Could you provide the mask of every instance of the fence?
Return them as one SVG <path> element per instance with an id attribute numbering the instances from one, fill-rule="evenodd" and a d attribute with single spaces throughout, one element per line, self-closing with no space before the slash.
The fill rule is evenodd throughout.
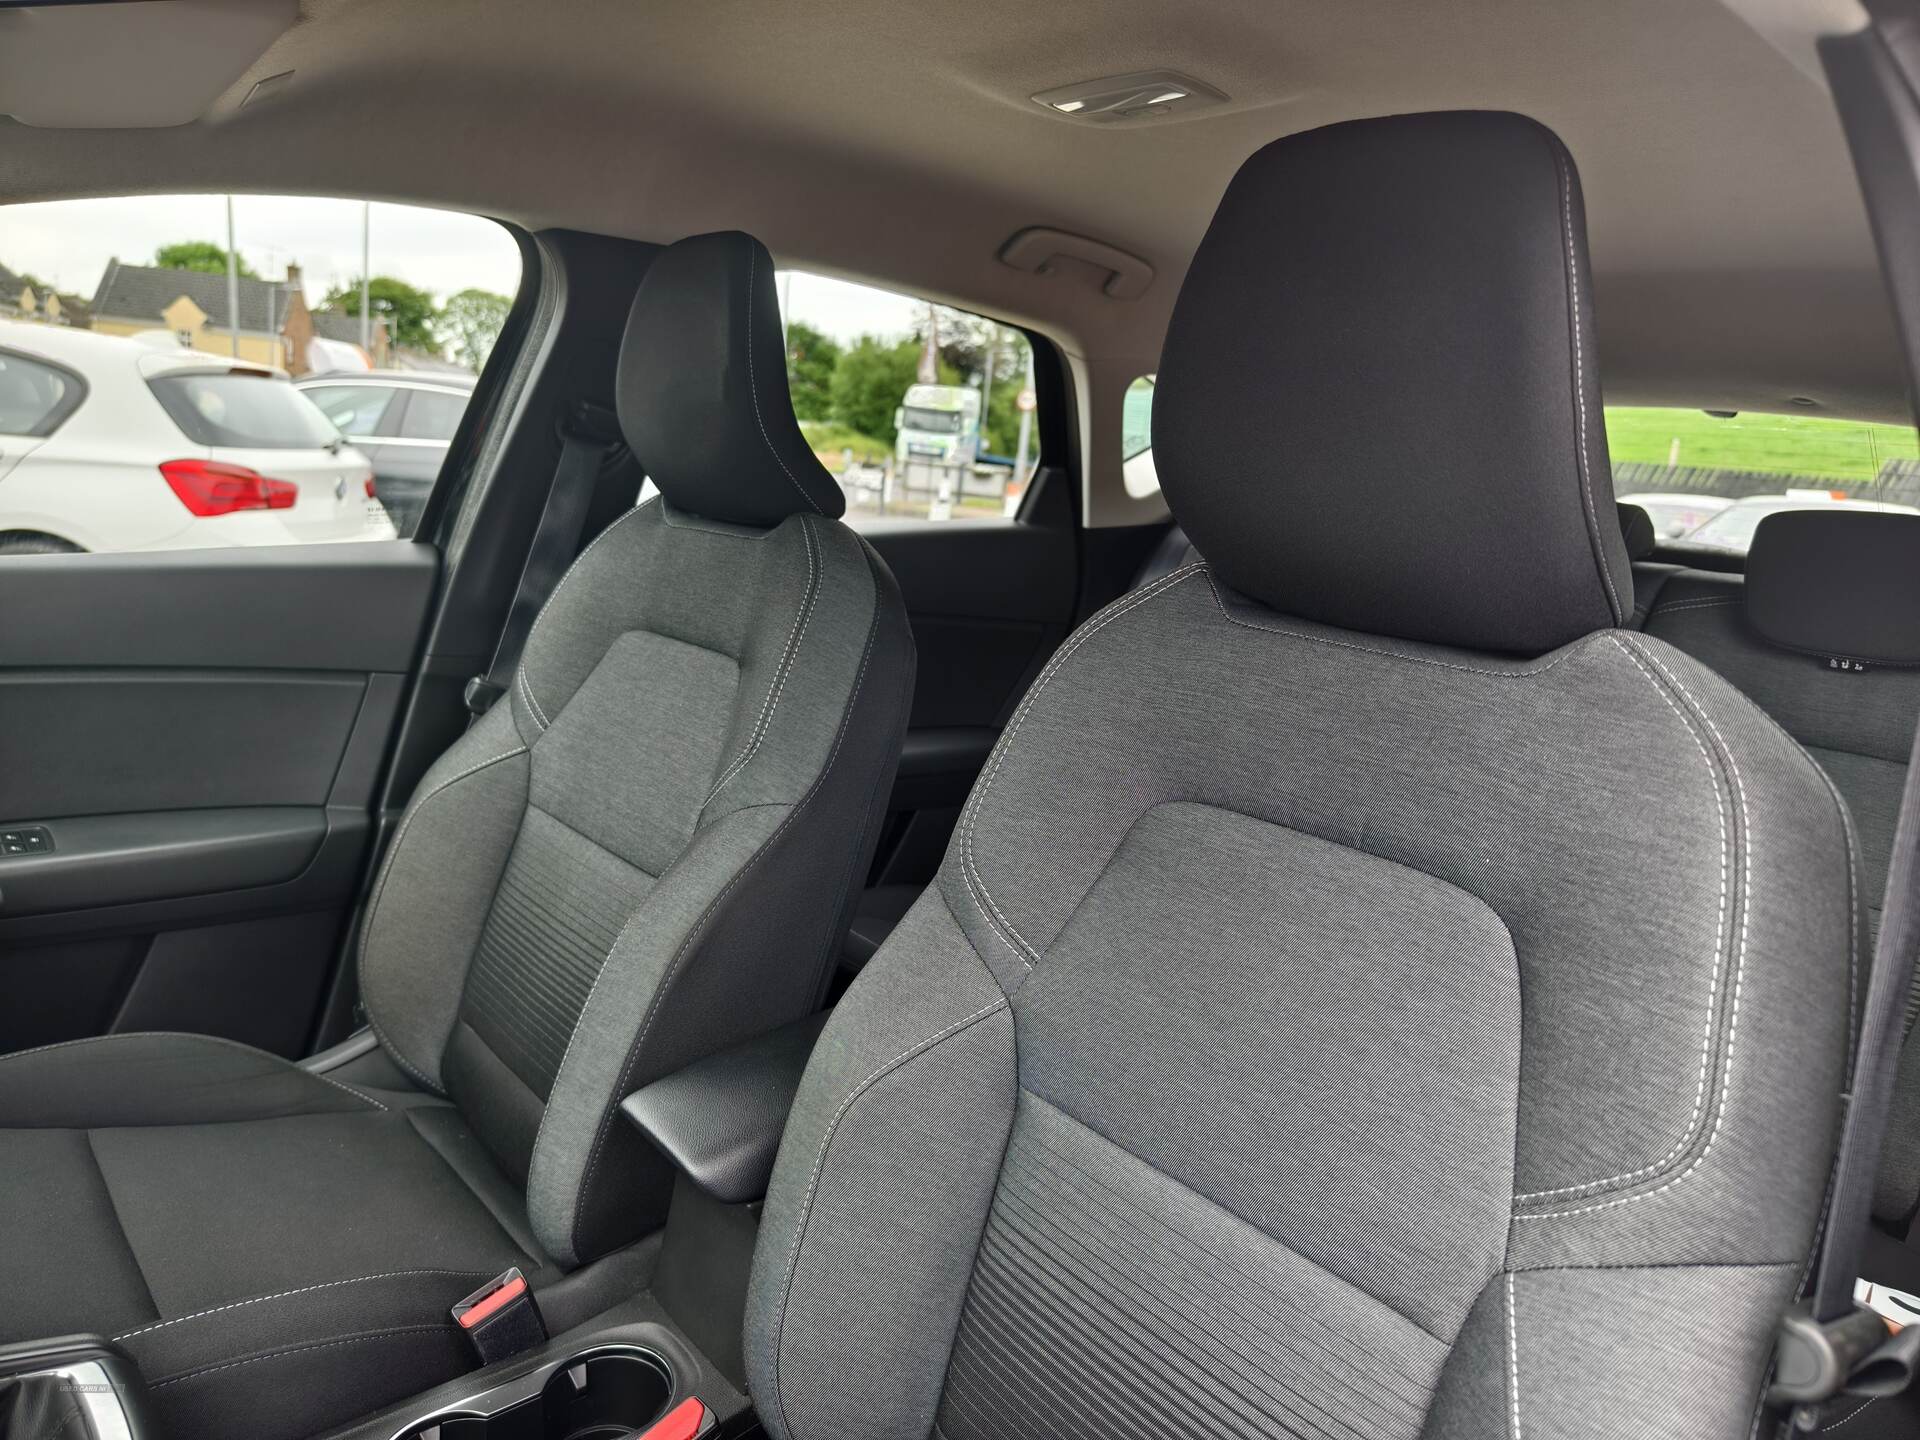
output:
<path id="1" fill-rule="evenodd" d="M 1640 493 L 1702 493 L 1733 499 L 1756 495 L 1779 495 L 1789 488 L 1825 488 L 1827 483 L 1786 474 L 1710 467 L 1687 467 L 1638 462 L 1618 462 L 1611 465 L 1616 495 Z M 1920 461 L 1899 458 L 1886 460 L 1871 482 L 1849 482 L 1833 487 L 1843 489 L 1853 498 L 1920 506 Z"/>

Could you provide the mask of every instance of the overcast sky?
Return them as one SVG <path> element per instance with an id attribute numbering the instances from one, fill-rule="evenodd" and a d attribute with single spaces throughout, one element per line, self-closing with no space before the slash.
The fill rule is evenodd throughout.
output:
<path id="1" fill-rule="evenodd" d="M 0 206 L 0 265 L 50 280 L 62 290 L 91 299 L 109 259 L 148 264 L 159 247 L 176 241 L 203 240 L 225 245 L 225 197 L 200 195 L 64 201 Z M 518 288 L 519 251 L 505 231 L 491 221 L 454 212 L 376 203 L 371 212 L 372 273 L 390 274 L 431 292 L 440 300 L 470 286 L 510 295 Z M 308 299 L 317 305 L 328 290 L 355 280 L 360 272 L 362 205 L 355 201 L 286 197 L 237 196 L 234 201 L 237 249 L 258 274 L 278 279 L 290 260 L 302 266 Z M 898 295 L 815 275 L 782 272 L 783 298 L 794 317 L 843 340 L 865 333 L 900 335 L 911 331 L 917 306 Z"/>

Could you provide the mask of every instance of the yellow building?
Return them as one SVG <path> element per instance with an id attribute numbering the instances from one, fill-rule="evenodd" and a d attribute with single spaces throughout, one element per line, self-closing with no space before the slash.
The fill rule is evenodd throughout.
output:
<path id="1" fill-rule="evenodd" d="M 108 264 L 92 303 L 91 329 L 101 333 L 128 336 L 162 330 L 171 332 L 190 348 L 283 368 L 298 369 L 287 336 L 289 316 L 297 311 L 296 330 L 306 323 L 307 308 L 296 268 L 285 281 L 238 278 L 238 343 L 228 316 L 228 284 L 226 275 L 124 264 L 116 259 Z"/>

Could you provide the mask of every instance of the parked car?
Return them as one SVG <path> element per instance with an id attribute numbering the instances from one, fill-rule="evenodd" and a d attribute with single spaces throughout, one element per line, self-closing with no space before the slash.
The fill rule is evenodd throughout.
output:
<path id="1" fill-rule="evenodd" d="M 1746 497 L 1728 505 L 1686 536 L 1683 542 L 1686 546 L 1744 555 L 1750 547 L 1758 525 L 1766 516 L 1787 511 L 1844 507 L 1851 510 L 1920 515 L 1920 509 L 1905 505 L 1852 499 L 1844 493 L 1813 490 L 1790 490 L 1784 494 Z"/>
<path id="2" fill-rule="evenodd" d="M 0 554 L 146 550 L 394 538 L 393 524 L 375 498 L 371 466 L 282 372 L 197 351 L 159 351 L 131 340 L 41 324 L 0 321 Z"/>
<path id="3" fill-rule="evenodd" d="M 333 424 L 367 455 L 373 467 L 376 492 L 401 535 L 412 535 L 474 388 L 474 376 L 398 371 L 336 372 L 303 378 L 295 384 L 314 401 Z"/>
<path id="4" fill-rule="evenodd" d="M 1646 511 L 1653 523 L 1656 534 L 1662 542 L 1682 539 L 1734 503 L 1730 498 L 1706 494 L 1668 493 L 1625 494 L 1619 497 L 1621 503 L 1635 505 Z"/>

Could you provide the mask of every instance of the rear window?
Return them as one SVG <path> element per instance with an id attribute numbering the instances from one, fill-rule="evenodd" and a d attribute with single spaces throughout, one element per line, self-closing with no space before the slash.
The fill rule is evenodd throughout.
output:
<path id="1" fill-rule="evenodd" d="M 1885 510 L 1920 515 L 1920 438 L 1911 426 L 1842 420 L 1822 416 L 1751 413 L 1721 414 L 1674 408 L 1609 406 L 1605 413 L 1616 497 L 1647 510 L 1663 546 L 1744 555 L 1762 518 L 1786 510 L 1826 509 Z"/>
<path id="2" fill-rule="evenodd" d="M 283 378 L 247 371 L 195 371 L 151 377 L 148 384 L 173 421 L 192 442 L 211 447 L 276 449 L 317 449 L 338 443 L 340 432 L 306 396 Z"/>

